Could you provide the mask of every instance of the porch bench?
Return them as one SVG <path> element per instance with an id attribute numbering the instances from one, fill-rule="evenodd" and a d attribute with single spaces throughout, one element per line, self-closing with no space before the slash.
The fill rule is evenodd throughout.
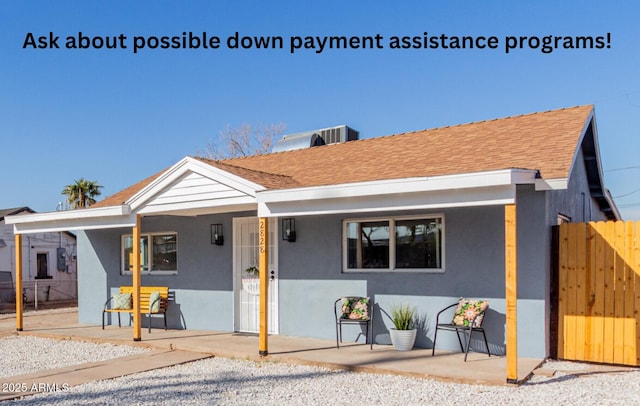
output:
<path id="1" fill-rule="evenodd" d="M 167 330 L 167 325 L 166 312 L 169 300 L 174 300 L 175 292 L 170 292 L 168 287 L 156 286 L 140 286 L 140 311 L 142 315 L 147 314 L 149 322 L 149 334 L 151 331 L 151 315 L 163 315 L 165 330 Z M 133 307 L 133 286 L 121 286 L 119 295 L 110 297 L 105 303 L 102 315 L 102 330 L 105 326 L 105 315 L 108 313 L 116 313 L 118 316 L 118 325 L 121 327 L 120 313 L 128 313 L 130 318 L 129 325 L 131 325 L 131 321 L 134 312 Z"/>

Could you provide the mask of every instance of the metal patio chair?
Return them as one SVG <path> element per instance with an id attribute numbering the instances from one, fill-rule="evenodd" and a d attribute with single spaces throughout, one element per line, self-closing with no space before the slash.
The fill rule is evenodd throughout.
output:
<path id="1" fill-rule="evenodd" d="M 348 296 L 337 299 L 334 304 L 334 311 L 336 327 L 336 345 L 339 350 L 342 339 L 342 325 L 347 324 L 365 325 L 366 329 L 365 340 L 370 343 L 370 349 L 372 349 L 373 341 L 373 308 L 371 299 L 368 297 Z"/>
<path id="2" fill-rule="evenodd" d="M 464 361 L 466 362 L 470 346 L 471 336 L 473 332 L 480 332 L 483 336 L 488 355 L 491 356 L 485 331 L 482 326 L 484 319 L 485 313 L 489 306 L 488 301 L 478 300 L 472 300 L 461 298 L 459 301 L 444 308 L 437 313 L 432 352 L 433 357 L 435 353 L 438 330 L 455 331 L 460 345 L 461 351 L 465 353 Z M 453 319 L 449 322 L 441 322 L 440 318 L 443 312 L 457 306 Z M 460 332 L 466 333 L 466 348 L 464 347 L 460 338 Z"/>

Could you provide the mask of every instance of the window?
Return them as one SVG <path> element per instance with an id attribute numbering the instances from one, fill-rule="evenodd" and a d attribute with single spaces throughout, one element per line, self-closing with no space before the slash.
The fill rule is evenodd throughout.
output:
<path id="1" fill-rule="evenodd" d="M 443 216 L 439 215 L 423 216 L 401 217 L 378 219 L 361 219 L 345 220 L 343 232 L 344 238 L 344 251 L 345 271 L 394 271 L 440 271 L 444 270 L 443 261 Z"/>
<path id="2" fill-rule="evenodd" d="M 37 253 L 36 259 L 37 273 L 34 279 L 50 279 L 53 277 L 48 274 L 48 253 Z"/>
<path id="3" fill-rule="evenodd" d="M 140 238 L 141 263 L 142 273 L 153 274 L 173 274 L 177 273 L 177 233 L 158 233 L 156 234 L 143 234 Z M 133 239 L 132 235 L 126 235 L 122 237 L 122 273 L 131 274 L 133 259 Z"/>

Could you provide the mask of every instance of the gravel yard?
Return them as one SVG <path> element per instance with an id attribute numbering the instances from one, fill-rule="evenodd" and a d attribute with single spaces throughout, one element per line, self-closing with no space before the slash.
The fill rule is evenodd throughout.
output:
<path id="1" fill-rule="evenodd" d="M 305 366 L 293 366 L 277 363 L 257 363 L 236 359 L 212 358 L 196 362 L 105 381 L 100 381 L 72 387 L 67 391 L 34 395 L 14 402 L 24 404 L 41 405 L 45 404 L 68 405 L 90 404 L 173 405 L 282 405 L 368 404 L 381 405 L 429 404 L 445 405 L 471 402 L 476 405 L 516 404 L 535 405 L 624 405 L 637 404 L 640 397 L 640 371 L 620 372 L 593 371 L 585 373 L 585 364 L 564 362 L 548 362 L 544 367 L 558 371 L 552 377 L 536 376 L 520 387 L 467 385 L 387 375 L 357 373 Z M 1 374 L 5 377 L 45 369 L 124 356 L 146 350 L 136 347 L 53 340 L 25 336 L 0 338 Z M 33 353 L 34 347 L 43 349 Z"/>
<path id="2" fill-rule="evenodd" d="M 108 344 L 98 344 L 76 341 L 49 339 L 30 336 L 11 336 L 0 339 L 0 358 L 2 362 L 0 370 L 0 378 L 26 374 L 40 370 L 57 368 L 127 356 L 151 350 L 146 348 Z"/>

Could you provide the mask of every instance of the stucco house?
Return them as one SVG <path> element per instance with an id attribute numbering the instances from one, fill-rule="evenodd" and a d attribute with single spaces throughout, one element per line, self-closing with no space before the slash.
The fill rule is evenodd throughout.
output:
<path id="1" fill-rule="evenodd" d="M 25 267 L 23 274 L 24 299 L 33 306 L 37 299 L 40 303 L 52 301 L 72 301 L 77 299 L 76 248 L 76 236 L 69 232 L 61 231 L 59 232 L 45 232 L 31 234 L 22 241 Z M 0 303 L 14 303 L 15 259 L 15 246 L 13 225 L 5 224 L 6 216 L 36 213 L 28 207 L 18 207 L 14 208 L 0 209 Z"/>
<path id="2" fill-rule="evenodd" d="M 344 295 L 370 296 L 375 303 L 374 341 L 379 344 L 388 343 L 389 311 L 394 304 L 414 304 L 423 321 L 416 347 L 431 347 L 436 312 L 461 297 L 487 298 L 491 305 L 485 321 L 492 353 L 504 354 L 509 339 L 517 339 L 507 326 L 517 330 L 518 356 L 543 358 L 549 354 L 550 308 L 551 226 L 561 221 L 617 220 L 620 216 L 603 182 L 594 109 L 589 105 L 374 138 L 335 143 L 311 141 L 309 147 L 219 161 L 190 157 L 95 204 L 91 208 L 67 212 L 39 213 L 9 217 L 18 235 L 73 229 L 78 234 L 78 260 L 83 264 L 79 280 L 79 322 L 100 324 L 104 301 L 122 285 L 132 285 L 132 235 L 140 235 L 142 285 L 167 285 L 176 295 L 168 310 L 169 327 L 251 333 L 259 331 L 259 293 L 246 270 L 260 264 L 260 246 L 268 245 L 269 334 L 335 339 L 333 301 Z M 438 348 L 459 350 L 455 334 L 438 336 Z M 259 240 L 258 221 L 269 223 L 267 240 Z M 510 280 L 517 271 L 517 288 Z M 358 331 L 353 331 L 346 339 L 355 339 Z"/>

